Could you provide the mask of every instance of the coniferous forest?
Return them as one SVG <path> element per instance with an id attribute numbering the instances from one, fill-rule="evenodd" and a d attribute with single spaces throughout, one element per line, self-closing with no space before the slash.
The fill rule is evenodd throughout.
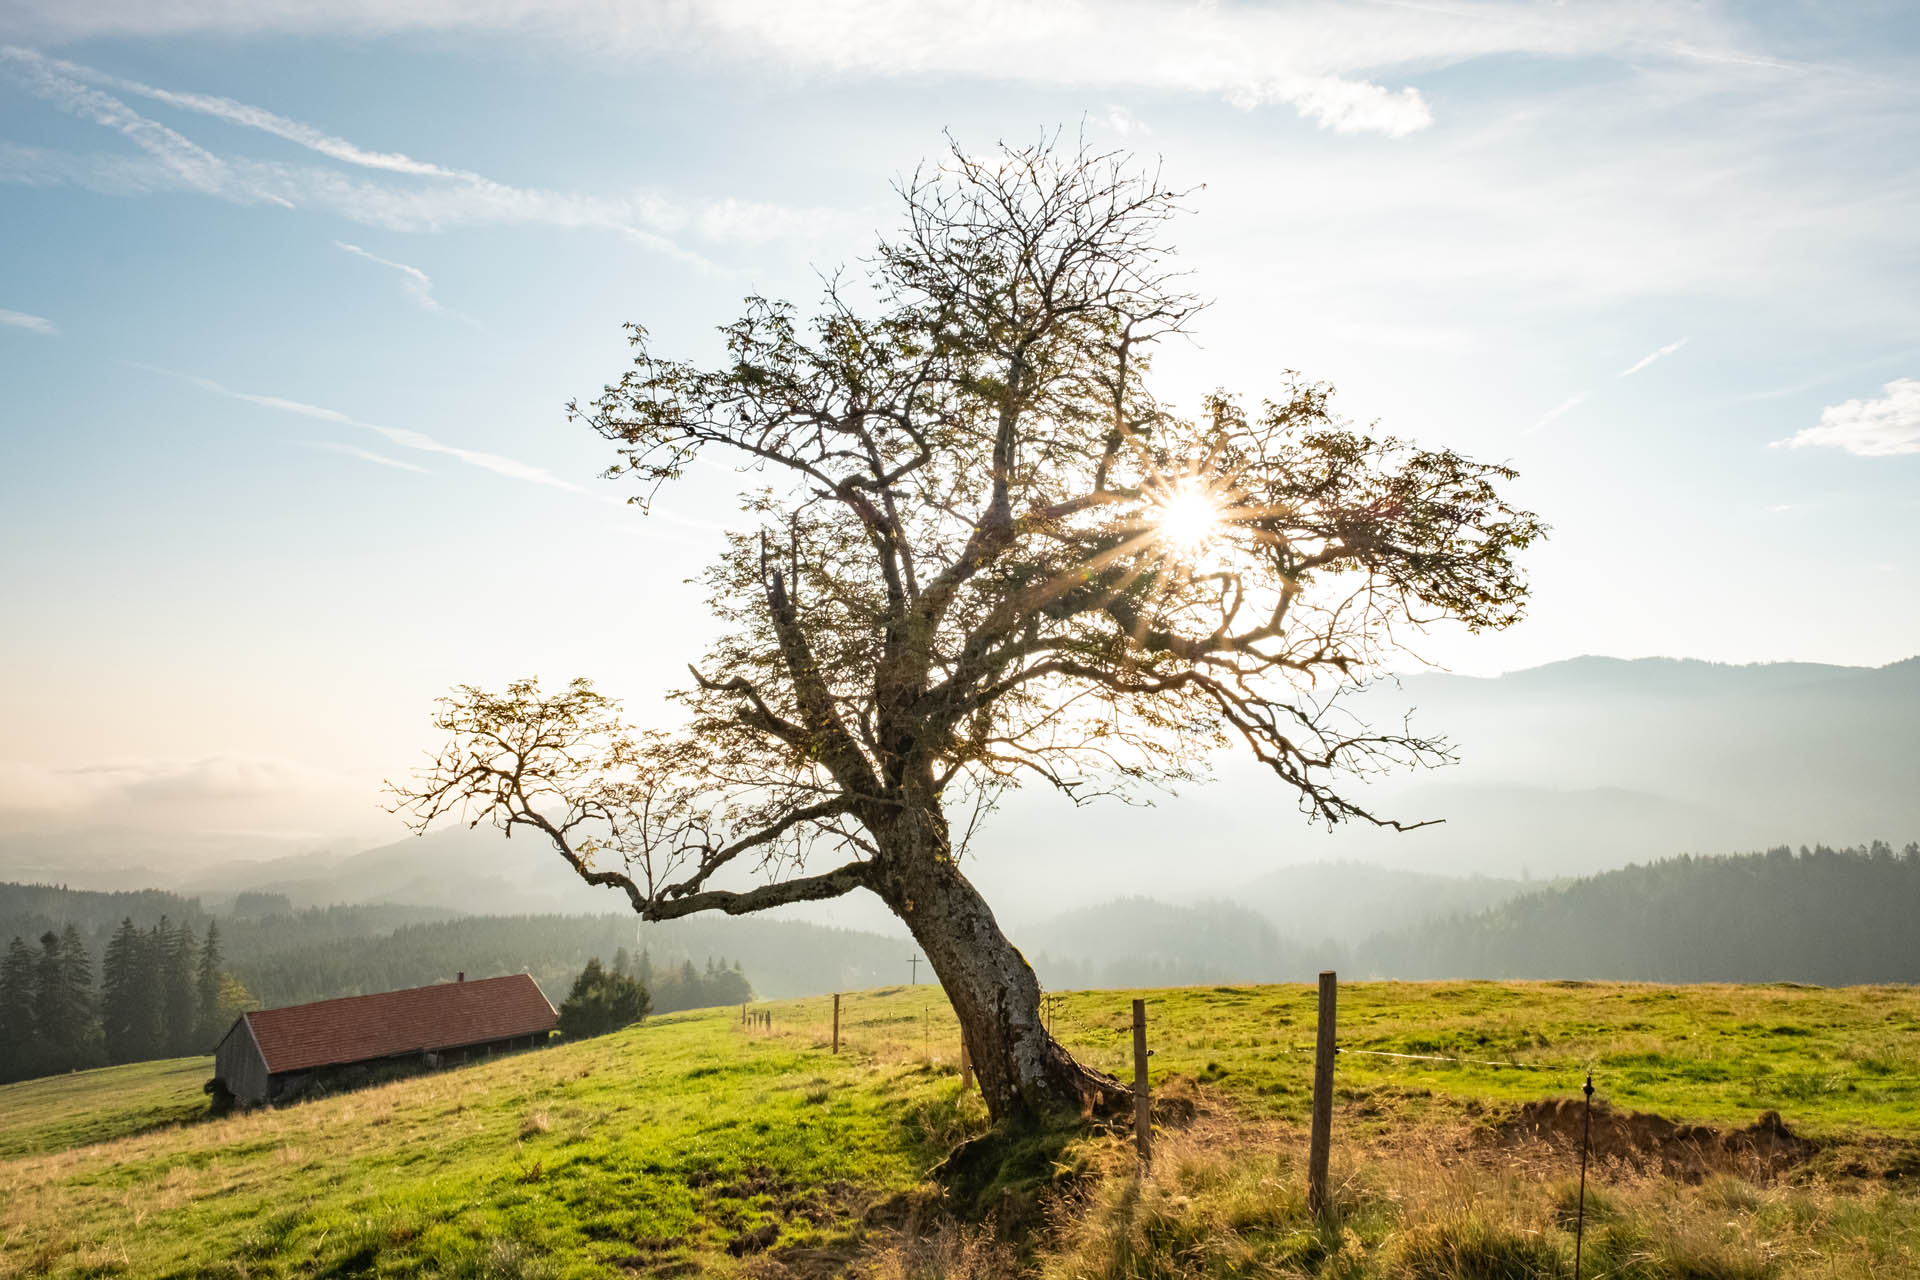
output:
<path id="1" fill-rule="evenodd" d="M 10 940 L 0 971 L 0 1080 L 13 1080 L 110 1064 L 207 1053 L 238 1012 L 254 1004 L 251 995 L 224 967 L 218 923 L 209 921 L 202 937 L 187 923 L 175 925 L 164 914 L 151 928 L 140 929 L 126 916 L 105 946 L 97 981 L 91 951 L 75 923 L 39 934 L 36 945 L 17 935 Z"/>

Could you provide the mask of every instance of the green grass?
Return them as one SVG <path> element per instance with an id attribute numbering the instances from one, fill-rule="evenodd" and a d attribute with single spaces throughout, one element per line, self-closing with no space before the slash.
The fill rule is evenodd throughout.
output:
<path id="1" fill-rule="evenodd" d="M 977 1098 L 957 1096 L 957 1029 L 936 987 L 848 996 L 840 1057 L 827 1054 L 828 1000 L 777 1003 L 774 1034 L 744 1032 L 731 1009 L 672 1015 L 622 1033 L 278 1109 L 152 1128 L 202 1110 L 206 1060 L 148 1064 L 0 1088 L 0 1276 L 384 1276 L 597 1277 L 828 1268 L 876 1246 L 860 1220 L 870 1206 L 915 1187 L 952 1144 L 985 1124 Z M 1342 1045 L 1525 1062 L 1523 1070 L 1343 1056 L 1336 1165 L 1353 1173 L 1346 1195 L 1365 1197 L 1360 1168 L 1396 1143 L 1446 1139 L 1506 1102 L 1574 1092 L 1587 1062 L 1614 1103 L 1696 1121 L 1748 1124 L 1760 1108 L 1779 1108 L 1797 1130 L 1874 1152 L 1920 1139 L 1920 990 L 1522 984 L 1356 984 L 1341 991 Z M 1241 1165 L 1206 1175 L 1203 1165 L 1237 1143 L 1253 1143 L 1268 1199 L 1244 1211 L 1290 1240 L 1303 1228 L 1286 1208 L 1299 1193 L 1290 1159 L 1308 1097 L 1313 992 L 1293 986 L 1149 991 L 1154 1073 L 1204 1080 L 1218 1132 L 1191 1166 L 1245 1200 Z M 1382 1198 L 1354 1209 L 1355 1245 L 1394 1275 L 1457 1274 L 1426 1265 L 1487 1244 L 1463 1219 L 1413 1215 L 1399 1173 L 1379 1173 Z M 1128 1076 L 1129 992 L 1068 995 L 1055 1030 L 1092 1064 Z M 1920 1250 L 1910 1192 L 1858 1219 L 1858 1233 Z M 1483 1228 L 1497 1236 L 1551 1218 L 1551 1178 L 1520 1181 L 1541 1203 Z M 1074 1236 L 1047 1265 L 1062 1274 L 1109 1274 L 1077 1263 L 1106 1246 Z M 1123 1144 L 1095 1141 L 1082 1162 L 1115 1170 L 1099 1187 L 1124 1191 Z M 1843 1212 L 1767 1201 L 1750 1209 L 1837 1228 Z M 1167 1185 L 1171 1216 L 1203 1193 Z M 1188 1274 L 1151 1252 L 1145 1274 Z M 1081 1225 L 1133 1229 L 1109 1215 Z M 896 1251 L 895 1270 L 922 1273 Z M 959 1274 L 934 1257 L 930 1274 Z"/>
<path id="2" fill-rule="evenodd" d="M 213 1072 L 210 1056 L 147 1062 L 40 1079 L 0 1087 L 0 1160 L 103 1142 L 206 1114 L 208 1100 L 202 1089 Z"/>
<path id="3" fill-rule="evenodd" d="M 1495 1103 L 1577 1093 L 1589 1066 L 1600 1094 L 1619 1106 L 1717 1124 L 1747 1124 L 1762 1110 L 1779 1109 L 1797 1129 L 1817 1137 L 1854 1138 L 1863 1134 L 1920 1135 L 1920 988 L 1887 986 L 1836 989 L 1772 986 L 1461 982 L 1348 984 L 1339 993 L 1338 1025 L 1341 1048 L 1462 1058 L 1519 1065 L 1493 1067 L 1342 1053 L 1338 1082 L 1353 1100 L 1392 1105 L 1396 1115 L 1425 1100 Z M 1317 997 L 1304 986 L 1263 986 L 1069 994 L 1057 1029 L 1078 1057 L 1130 1079 L 1130 995 L 1146 995 L 1156 1074 L 1175 1070 L 1207 1082 L 1255 1114 L 1298 1121 L 1308 1112 Z"/>

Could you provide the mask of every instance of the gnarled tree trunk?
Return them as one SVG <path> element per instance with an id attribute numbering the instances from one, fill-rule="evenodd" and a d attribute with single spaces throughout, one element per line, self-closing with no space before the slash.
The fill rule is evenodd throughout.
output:
<path id="1" fill-rule="evenodd" d="M 951 856 L 946 819 L 936 806 L 907 811 L 885 831 L 882 853 L 869 867 L 869 885 L 906 924 L 929 960 L 960 1020 L 989 1112 L 996 1123 L 1018 1126 L 1034 1124 L 1054 1114 L 1088 1113 L 1129 1095 L 1119 1081 L 1081 1065 L 1047 1033 L 1042 1013 L 1040 984 L 1030 965 L 1002 932 L 987 902 L 964 876 Z"/>

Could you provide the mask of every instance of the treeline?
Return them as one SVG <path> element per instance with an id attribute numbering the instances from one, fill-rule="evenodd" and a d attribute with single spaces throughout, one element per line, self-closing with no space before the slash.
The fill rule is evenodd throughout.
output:
<path id="1" fill-rule="evenodd" d="M 1045 987 L 1055 990 L 1188 985 L 1218 982 L 1302 981 L 1338 959 L 1341 953 L 1329 943 L 1300 943 L 1284 937 L 1271 920 L 1247 908 L 1217 901 L 1187 906 L 1134 897 L 1067 912 L 1024 928 L 1017 936 Z"/>
<path id="2" fill-rule="evenodd" d="M 691 960 L 656 970 L 649 953 L 644 950 L 637 961 L 633 961 L 625 948 L 617 948 L 609 968 L 612 973 L 636 980 L 649 997 L 649 1011 L 656 1013 L 741 1004 L 754 998 L 754 990 L 737 962 L 731 965 L 723 958 L 717 962 L 709 957 L 703 970 L 696 969 Z"/>
<path id="3" fill-rule="evenodd" d="M 1726 857 L 1683 856 L 1582 878 L 1562 887 L 1526 895 L 1479 914 L 1436 920 L 1368 942 L 1358 950 L 1357 970 L 1376 976 L 1403 978 L 1562 978 L 1675 982 L 1795 981 L 1825 985 L 1920 982 L 1920 843 L 1897 850 L 1878 840 L 1863 848 L 1777 847 L 1765 853 Z"/>
<path id="4" fill-rule="evenodd" d="M 0 967 L 0 1079 L 9 1081 L 131 1061 L 207 1053 L 251 997 L 223 967 L 218 927 L 209 921 L 203 942 L 187 923 L 174 927 L 164 915 L 152 928 L 142 930 L 127 916 L 106 946 L 97 989 L 91 954 L 78 927 L 70 922 L 58 934 L 50 929 L 40 935 L 37 950 L 18 934 L 11 939 Z"/>
<path id="5" fill-rule="evenodd" d="M 245 955 L 233 948 L 232 968 L 250 990 L 271 1006 L 445 981 L 464 970 L 470 977 L 527 972 L 551 995 L 563 994 L 592 957 L 607 957 L 624 948 L 631 955 L 649 954 L 657 977 L 665 983 L 691 961 L 699 978 L 709 957 L 725 956 L 746 974 L 762 998 L 783 998 L 882 985 L 881 960 L 892 961 L 900 979 L 906 978 L 908 942 L 791 921 L 726 918 L 643 924 L 629 915 L 476 916 L 406 925 L 359 938 L 352 946 L 301 942 Z M 664 988 L 654 991 L 657 1011 L 666 1011 Z M 280 920 L 304 920 L 309 912 Z"/>

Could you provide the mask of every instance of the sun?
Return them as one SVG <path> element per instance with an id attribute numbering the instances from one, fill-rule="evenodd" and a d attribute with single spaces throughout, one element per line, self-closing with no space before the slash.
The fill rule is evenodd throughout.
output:
<path id="1" fill-rule="evenodd" d="M 1189 559 L 1201 554 L 1222 529 L 1222 509 L 1216 495 L 1199 484 L 1184 483 L 1169 488 L 1155 500 L 1152 521 L 1159 540 L 1179 556 Z"/>

